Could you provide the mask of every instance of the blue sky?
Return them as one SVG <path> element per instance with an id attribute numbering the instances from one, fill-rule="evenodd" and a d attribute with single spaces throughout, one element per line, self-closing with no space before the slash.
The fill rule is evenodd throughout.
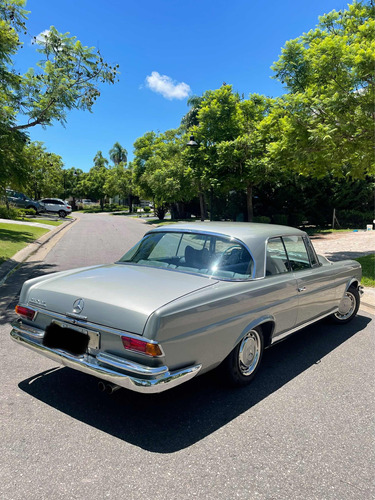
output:
<path id="1" fill-rule="evenodd" d="M 15 68 L 23 72 L 36 63 L 37 55 L 30 39 L 54 25 L 60 32 L 74 34 L 84 45 L 98 47 L 107 62 L 120 65 L 120 82 L 113 85 L 102 85 L 100 97 L 93 108 L 93 112 L 73 111 L 68 114 L 65 128 L 58 123 L 44 130 L 39 126 L 30 130 L 31 140 L 43 141 L 48 151 L 58 154 L 62 157 L 66 168 L 76 167 L 88 172 L 98 149 L 109 159 L 108 152 L 116 141 L 126 148 L 131 160 L 134 141 L 148 131 L 162 131 L 178 127 L 182 116 L 188 111 L 187 100 L 189 95 L 200 95 L 207 90 L 219 88 L 223 82 L 233 85 L 234 90 L 246 96 L 254 92 L 276 97 L 284 92 L 281 84 L 271 78 L 273 73 L 270 67 L 278 58 L 286 41 L 314 28 L 323 13 L 346 8 L 348 2 L 337 0 L 199 0 L 51 0 L 28 0 L 26 7 L 30 12 L 27 24 L 29 34 L 24 39 L 25 44 L 15 60 Z"/>

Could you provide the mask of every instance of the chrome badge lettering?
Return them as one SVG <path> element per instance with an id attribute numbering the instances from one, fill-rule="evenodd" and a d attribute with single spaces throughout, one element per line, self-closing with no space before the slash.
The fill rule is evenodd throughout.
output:
<path id="1" fill-rule="evenodd" d="M 40 306 L 47 307 L 46 302 L 40 299 L 32 298 L 29 299 L 29 304 L 35 304 Z"/>

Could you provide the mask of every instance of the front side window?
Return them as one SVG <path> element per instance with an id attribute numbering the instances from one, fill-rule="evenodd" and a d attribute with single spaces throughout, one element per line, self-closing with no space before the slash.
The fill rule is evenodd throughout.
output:
<path id="1" fill-rule="evenodd" d="M 145 236 L 142 241 L 124 255 L 119 262 L 148 266 L 166 268 L 184 272 L 190 272 L 227 279 L 250 279 L 253 271 L 253 260 L 248 250 L 237 240 L 208 234 L 171 232 L 156 232 Z"/>
<path id="2" fill-rule="evenodd" d="M 287 253 L 289 262 L 293 271 L 297 271 L 306 269 L 311 268 L 311 266 L 308 253 L 302 236 L 284 236 L 283 240 Z"/>

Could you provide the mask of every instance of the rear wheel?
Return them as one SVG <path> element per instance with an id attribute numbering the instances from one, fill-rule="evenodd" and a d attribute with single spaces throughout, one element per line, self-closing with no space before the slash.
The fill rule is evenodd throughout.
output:
<path id="1" fill-rule="evenodd" d="M 350 287 L 344 295 L 340 302 L 338 311 L 330 317 L 333 322 L 338 324 L 342 324 L 347 323 L 353 319 L 356 315 L 358 311 L 360 303 L 360 298 L 359 294 L 358 289 L 354 287 Z"/>
<path id="2" fill-rule="evenodd" d="M 59 217 L 65 218 L 67 214 L 64 210 L 60 210 L 58 213 Z"/>
<path id="3" fill-rule="evenodd" d="M 224 362 L 223 367 L 227 376 L 232 384 L 238 386 L 243 386 L 249 384 L 253 379 L 259 367 L 262 358 L 264 347 L 264 341 L 261 329 L 259 328 L 254 328 L 247 333 L 240 342 L 229 355 Z"/>

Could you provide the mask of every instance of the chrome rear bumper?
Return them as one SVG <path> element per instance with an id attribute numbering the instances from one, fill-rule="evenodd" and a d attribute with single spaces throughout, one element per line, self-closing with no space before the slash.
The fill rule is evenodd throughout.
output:
<path id="1" fill-rule="evenodd" d="M 111 383 L 130 390 L 142 393 L 159 393 L 183 383 L 196 376 L 201 369 L 201 365 L 196 365 L 170 372 L 167 366 L 153 368 L 126 360 L 123 358 L 105 353 L 99 353 L 96 357 L 89 354 L 75 356 L 58 349 L 50 349 L 42 344 L 44 332 L 15 321 L 12 325 L 11 338 L 16 342 L 65 366 L 94 376 Z"/>

